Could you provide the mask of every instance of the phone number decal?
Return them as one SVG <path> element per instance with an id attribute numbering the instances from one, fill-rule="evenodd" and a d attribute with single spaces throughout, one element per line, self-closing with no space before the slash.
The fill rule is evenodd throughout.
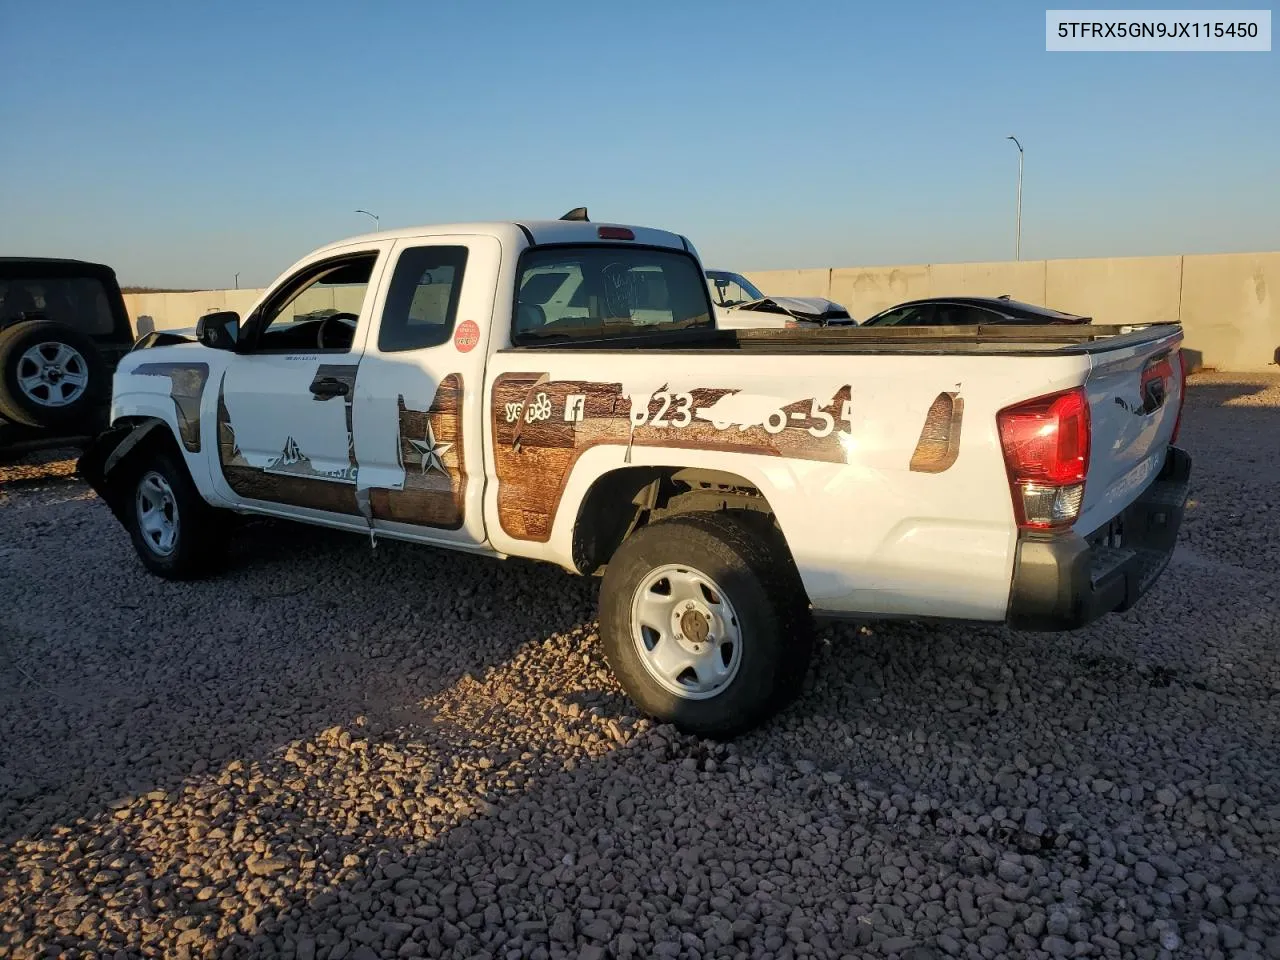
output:
<path id="1" fill-rule="evenodd" d="M 682 429 L 694 425 L 696 421 L 708 423 L 718 431 L 727 431 L 735 426 L 743 432 L 759 424 L 768 434 L 777 435 L 790 426 L 806 430 L 812 437 L 822 439 L 835 432 L 837 417 L 822 407 L 816 398 L 811 399 L 808 411 L 777 408 L 769 412 L 760 423 L 737 423 L 708 414 L 716 406 L 696 407 L 692 393 L 661 390 L 651 394 L 647 406 L 632 409 L 630 421 L 632 428 Z M 578 393 L 567 394 L 558 418 L 555 404 L 546 391 L 538 391 L 529 402 L 509 401 L 503 405 L 503 414 L 506 424 L 520 423 L 535 424 L 554 419 L 567 423 L 580 423 L 586 418 L 586 395 Z M 852 406 L 850 400 L 841 400 L 839 419 L 852 430 Z"/>

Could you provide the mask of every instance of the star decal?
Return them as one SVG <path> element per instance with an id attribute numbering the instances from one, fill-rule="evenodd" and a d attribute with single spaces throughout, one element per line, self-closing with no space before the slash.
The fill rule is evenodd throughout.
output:
<path id="1" fill-rule="evenodd" d="M 408 442 L 420 453 L 420 467 L 423 474 L 435 468 L 447 476 L 448 472 L 443 464 L 442 456 L 452 448 L 453 443 L 437 443 L 430 421 L 428 420 L 425 439 L 421 440 L 410 439 Z"/>

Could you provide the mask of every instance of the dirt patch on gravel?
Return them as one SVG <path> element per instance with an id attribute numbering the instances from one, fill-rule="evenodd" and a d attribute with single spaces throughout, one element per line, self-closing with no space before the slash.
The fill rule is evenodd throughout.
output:
<path id="1" fill-rule="evenodd" d="M 6 462 L 0 461 L 0 497 L 20 486 L 27 486 L 49 481 L 67 480 L 74 477 L 78 451 L 57 450 L 36 454 L 31 454 Z"/>
<path id="2" fill-rule="evenodd" d="M 219 580 L 180 586 L 146 576 L 108 510 L 78 481 L 0 487 L 0 951 L 1 956 L 381 958 L 406 957 L 1153 957 L 1280 956 L 1280 515 L 1274 471 L 1280 460 L 1280 378 L 1197 377 L 1182 429 L 1195 461 L 1194 500 L 1178 555 L 1154 593 L 1134 610 L 1073 635 L 1022 634 L 998 628 L 880 624 L 826 630 L 804 699 L 768 728 L 727 746 L 701 742 L 637 717 L 605 669 L 594 633 L 595 582 L 529 563 L 467 557 L 274 523 L 253 523 L 240 535 L 231 567 Z"/>

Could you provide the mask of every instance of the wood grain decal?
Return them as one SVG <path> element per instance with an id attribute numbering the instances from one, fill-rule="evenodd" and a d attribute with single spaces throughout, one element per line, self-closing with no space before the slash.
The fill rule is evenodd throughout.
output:
<path id="1" fill-rule="evenodd" d="M 767 411 L 762 423 L 742 428 L 740 411 L 755 405 L 735 389 L 706 387 L 683 392 L 660 389 L 652 393 L 648 407 L 632 415 L 632 401 L 618 382 L 551 381 L 542 373 L 523 373 L 498 376 L 492 393 L 499 517 L 503 530 L 512 538 L 542 542 L 548 541 L 565 485 L 578 456 L 594 446 L 608 444 L 722 451 L 841 463 L 848 462 L 845 443 L 851 418 L 849 385 L 845 385 L 829 398 L 810 398 Z"/>
<path id="2" fill-rule="evenodd" d="M 943 392 L 937 396 L 926 415 L 925 422 L 909 464 L 909 470 L 913 472 L 940 473 L 950 468 L 958 458 L 960 450 L 960 436 L 963 418 L 964 400 L 954 392 Z"/>
<path id="3" fill-rule="evenodd" d="M 209 376 L 209 367 L 207 363 L 154 362 L 139 364 L 133 371 L 136 375 L 168 377 L 170 383 L 170 396 L 174 402 L 180 438 L 187 451 L 197 454 L 201 449 L 200 426 L 201 418 L 200 414 L 202 395 Z"/>
<path id="4" fill-rule="evenodd" d="M 219 462 L 224 476 L 233 491 L 246 498 L 355 515 L 359 514 L 355 495 L 354 470 L 349 480 L 342 481 L 309 473 L 310 461 L 289 440 L 280 457 L 266 469 L 255 468 L 245 460 L 236 444 L 233 426 L 220 387 L 218 401 Z"/>
<path id="5" fill-rule="evenodd" d="M 405 472 L 404 488 L 400 490 L 375 488 L 369 491 L 374 518 L 448 529 L 459 529 L 464 522 L 464 502 L 467 480 L 464 455 L 462 422 L 463 382 L 460 374 L 453 373 L 442 380 L 428 409 L 424 411 L 407 409 L 403 395 L 398 397 L 400 460 Z"/>

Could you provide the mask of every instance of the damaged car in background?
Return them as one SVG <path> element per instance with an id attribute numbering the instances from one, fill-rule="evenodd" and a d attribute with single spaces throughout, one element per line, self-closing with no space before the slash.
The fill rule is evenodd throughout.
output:
<path id="1" fill-rule="evenodd" d="M 816 297 L 766 296 L 743 275 L 723 270 L 704 270 L 715 309 L 716 327 L 723 329 L 768 328 L 795 328 L 857 325 L 845 307 L 826 298 Z"/>

